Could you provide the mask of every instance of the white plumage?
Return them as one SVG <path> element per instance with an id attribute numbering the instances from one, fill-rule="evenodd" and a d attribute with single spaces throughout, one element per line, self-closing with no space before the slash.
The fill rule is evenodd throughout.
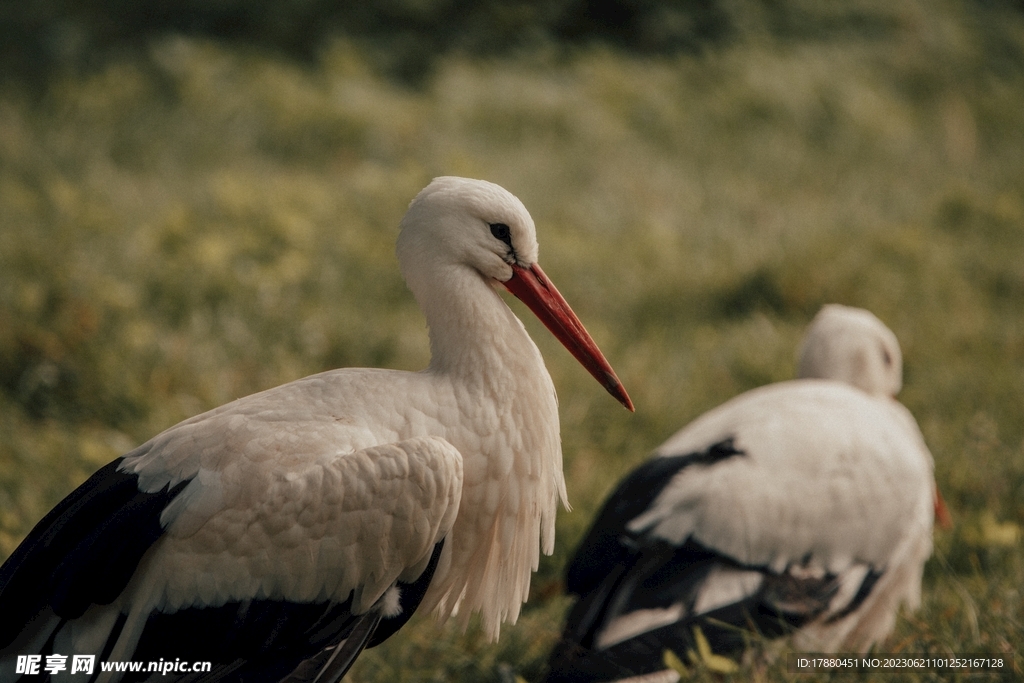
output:
<path id="1" fill-rule="evenodd" d="M 238 400 L 175 425 L 100 471 L 44 518 L 0 570 L 0 681 L 15 681 L 14 659 L 17 654 L 93 654 L 109 660 L 208 659 L 216 665 L 208 680 L 277 681 L 306 659 L 290 680 L 339 679 L 365 644 L 372 646 L 398 629 L 421 603 L 445 618 L 459 610 L 463 619 L 479 611 L 487 634 L 496 638 L 502 621 L 515 622 L 542 552 L 552 553 L 556 507 L 565 498 L 555 391 L 536 346 L 494 289 L 500 283 L 526 302 L 608 390 L 631 409 L 628 397 L 593 341 L 538 266 L 534 223 L 521 202 L 502 188 L 486 182 L 447 177 L 436 179 L 415 198 L 402 222 L 397 252 L 401 269 L 428 322 L 432 354 L 431 366 L 419 373 L 371 369 L 331 370 Z"/>
<path id="2" fill-rule="evenodd" d="M 893 631 L 898 606 L 918 607 L 923 566 L 931 552 L 933 517 L 939 509 L 931 456 L 912 415 L 891 396 L 901 388 L 901 355 L 895 336 L 872 313 L 830 304 L 813 320 L 800 353 L 800 379 L 751 390 L 702 415 L 659 447 L 653 459 L 630 474 L 608 498 L 568 570 L 568 590 L 580 596 L 551 660 L 550 681 L 606 681 L 663 671 L 662 653 L 668 648 L 684 656 L 694 645 L 693 626 L 699 626 L 716 652 L 733 653 L 744 647 L 743 629 L 755 628 L 768 637 L 793 632 L 795 648 L 817 652 L 863 652 Z"/>

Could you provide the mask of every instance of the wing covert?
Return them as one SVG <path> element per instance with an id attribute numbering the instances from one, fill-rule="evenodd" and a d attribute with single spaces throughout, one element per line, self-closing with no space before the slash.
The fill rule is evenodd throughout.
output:
<path id="1" fill-rule="evenodd" d="M 197 599 L 212 605 L 256 595 L 302 602 L 324 599 L 342 602 L 355 590 L 353 613 L 365 612 L 397 579 L 413 580 L 425 567 L 434 545 L 444 538 L 454 523 L 462 490 L 462 458 L 456 449 L 440 437 L 421 437 L 375 446 L 350 453 L 304 453 L 286 466 L 229 466 L 218 472 L 199 471 L 164 515 L 168 533 L 151 555 L 145 577 L 135 585 L 132 600 L 166 611 L 191 606 Z M 263 441 L 262 448 L 281 449 L 287 444 Z"/>

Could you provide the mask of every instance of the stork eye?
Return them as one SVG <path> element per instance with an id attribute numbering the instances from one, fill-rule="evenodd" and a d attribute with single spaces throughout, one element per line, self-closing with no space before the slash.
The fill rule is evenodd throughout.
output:
<path id="1" fill-rule="evenodd" d="M 492 235 L 509 246 L 511 246 L 511 240 L 510 229 L 508 225 L 503 223 L 494 223 L 489 225 Z"/>

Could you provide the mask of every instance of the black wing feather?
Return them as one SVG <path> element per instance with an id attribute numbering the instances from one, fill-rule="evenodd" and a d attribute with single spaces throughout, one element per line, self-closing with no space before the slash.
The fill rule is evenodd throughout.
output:
<path id="1" fill-rule="evenodd" d="M 34 630 L 51 629 L 41 651 L 33 654 L 51 654 L 55 635 L 67 621 L 81 617 L 91 604 L 111 604 L 128 584 L 143 555 L 163 533 L 159 515 L 189 481 L 184 481 L 155 493 L 140 492 L 137 475 L 118 471 L 123 457 L 102 468 L 56 506 L 33 529 L 0 569 L 0 652 L 11 655 Z M 261 599 L 237 601 L 215 606 L 195 606 L 168 613 L 151 613 L 132 656 L 133 661 L 207 661 L 213 664 L 211 672 L 167 677 L 168 682 L 179 679 L 196 683 L 275 683 L 288 675 L 301 662 L 338 645 L 350 636 L 363 617 L 351 614 L 352 597 L 344 602 L 296 603 L 283 600 Z M 444 543 L 437 543 L 425 570 L 412 583 L 399 583 L 401 612 L 393 617 L 374 617 L 358 637 L 341 668 L 346 670 L 364 647 L 374 647 L 402 627 L 419 606 L 435 572 Z M 124 627 L 124 615 L 117 621 L 98 659 L 104 661 Z M 125 674 L 124 682 L 147 679 L 151 673 Z"/>
<path id="2" fill-rule="evenodd" d="M 154 613 L 148 620 L 132 659 L 138 661 L 175 660 L 210 661 L 215 665 L 209 675 L 190 677 L 186 680 L 204 683 L 226 680 L 242 683 L 271 683 L 282 679 L 302 664 L 302 671 L 295 680 L 312 679 L 328 661 L 337 646 L 351 637 L 366 615 L 352 615 L 352 600 L 350 596 L 344 603 L 299 603 L 269 599 L 237 601 L 214 607 L 191 607 L 171 613 Z M 437 567 L 444 541 L 436 543 L 427 566 L 418 578 L 410 583 L 399 582 L 401 613 L 392 617 L 381 618 L 363 633 L 357 635 L 343 663 L 346 671 L 364 647 L 372 647 L 384 641 L 405 624 L 419 606 Z"/>
<path id="3" fill-rule="evenodd" d="M 677 473 L 692 465 L 710 465 L 744 453 L 735 447 L 733 437 L 713 445 L 705 451 L 680 455 L 653 458 L 632 471 L 609 496 L 577 550 L 567 570 L 566 582 L 568 594 L 582 595 L 595 589 L 615 566 L 628 562 L 633 551 L 628 543 L 623 543 L 623 537 L 628 534 L 626 526 L 630 521 L 645 512 Z"/>
<path id="4" fill-rule="evenodd" d="M 716 654 L 739 655 L 753 640 L 784 636 L 826 613 L 841 584 L 839 576 L 802 577 L 797 573 L 775 573 L 768 567 L 747 565 L 688 538 L 679 546 L 628 532 L 626 524 L 647 509 L 667 483 L 658 477 L 671 477 L 682 468 L 699 462 L 710 463 L 738 453 L 727 441 L 704 453 L 672 458 L 674 466 L 655 467 L 650 462 L 625 480 L 608 501 L 573 561 L 570 572 L 576 571 L 574 588 L 586 587 L 567 619 L 561 640 L 554 648 L 548 662 L 547 683 L 587 683 L 616 680 L 664 670 L 663 656 L 667 649 L 685 660 L 688 651 L 697 649 L 693 628 L 698 626 Z M 693 607 L 711 572 L 717 569 L 760 572 L 763 577 L 757 590 L 734 602 L 694 616 Z M 614 618 L 640 610 L 663 609 L 679 603 L 685 608 L 679 621 L 640 633 L 602 649 L 594 647 L 599 634 Z M 882 572 L 871 567 L 850 604 L 829 619 L 829 623 L 848 615 L 866 599 Z M 598 569 L 580 565 L 590 557 Z M 604 547 L 613 549 L 603 558 L 599 553 Z M 614 500 L 618 496 L 632 496 L 635 500 Z"/>
<path id="5" fill-rule="evenodd" d="M 155 493 L 145 493 L 138 489 L 138 475 L 117 471 L 123 458 L 119 458 L 99 470 L 48 513 L 33 529 L 0 569 L 0 646 L 0 650 L 9 646 L 31 620 L 48 607 L 59 617 L 71 619 L 81 616 L 91 604 L 109 604 L 121 593 L 145 552 L 164 533 L 159 521 L 160 514 L 189 481 L 184 481 Z"/>
<path id="6" fill-rule="evenodd" d="M 838 589 L 838 577 L 801 578 L 771 572 L 768 567 L 749 566 L 688 538 L 679 546 L 628 531 L 627 523 L 646 512 L 675 475 L 691 465 L 709 465 L 743 454 L 729 438 L 702 452 L 650 459 L 625 478 L 607 500 L 571 561 L 567 574 L 567 591 L 581 596 L 567 618 L 565 629 L 549 660 L 548 682 L 606 681 L 664 670 L 662 656 L 666 649 L 681 655 L 695 648 L 693 628 L 699 626 L 715 652 L 724 654 L 740 652 L 754 636 L 773 638 L 789 633 L 824 613 Z M 757 591 L 735 602 L 693 617 L 692 610 L 702 585 L 715 568 L 761 572 L 764 578 Z M 666 608 L 674 604 L 684 604 L 687 615 L 679 621 L 640 634 L 600 650 L 593 647 L 600 631 L 617 617 L 638 610 Z M 854 610 L 865 598 L 880 574 L 870 571 L 849 608 Z"/>

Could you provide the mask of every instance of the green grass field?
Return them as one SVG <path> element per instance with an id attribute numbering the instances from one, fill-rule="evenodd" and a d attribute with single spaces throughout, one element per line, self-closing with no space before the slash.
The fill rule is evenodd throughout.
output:
<path id="1" fill-rule="evenodd" d="M 12 85 L 0 91 L 0 557 L 5 557 L 43 514 L 99 466 L 179 420 L 237 397 L 327 368 L 370 365 L 416 370 L 428 362 L 425 325 L 398 273 L 393 252 L 399 218 L 415 193 L 437 174 L 491 179 L 521 197 L 537 222 L 543 264 L 615 366 L 638 408 L 630 415 L 609 397 L 518 302 L 511 303 L 540 345 L 559 393 L 571 511 L 560 514 L 556 554 L 542 562 L 524 616 L 491 645 L 472 627 L 464 634 L 421 615 L 385 645 L 362 655 L 348 681 L 537 681 L 568 604 L 559 587 L 563 565 L 614 482 L 684 423 L 743 390 L 792 377 L 801 330 L 824 302 L 869 307 L 897 333 L 906 359 L 904 402 L 917 418 L 936 460 L 936 478 L 956 521 L 954 530 L 937 532 L 920 611 L 904 617 L 880 652 L 1007 653 L 1024 667 L 1024 270 L 1024 13 L 942 0 L 864 5 L 887 29 L 779 39 L 755 21 L 730 47 L 695 55 L 641 59 L 602 49 L 537 51 L 498 61 L 449 56 L 419 89 L 398 85 L 377 74 L 360 50 L 340 39 L 311 66 L 182 36 L 155 41 L 143 56 L 112 60 L 80 77 L 54 77 L 35 97 Z M 729 680 L 820 680 L 758 659 Z M 980 680 L 952 674 L 923 673 L 900 680 Z M 696 669 L 697 681 L 724 677 Z M 850 680 L 895 680 L 871 673 Z"/>

